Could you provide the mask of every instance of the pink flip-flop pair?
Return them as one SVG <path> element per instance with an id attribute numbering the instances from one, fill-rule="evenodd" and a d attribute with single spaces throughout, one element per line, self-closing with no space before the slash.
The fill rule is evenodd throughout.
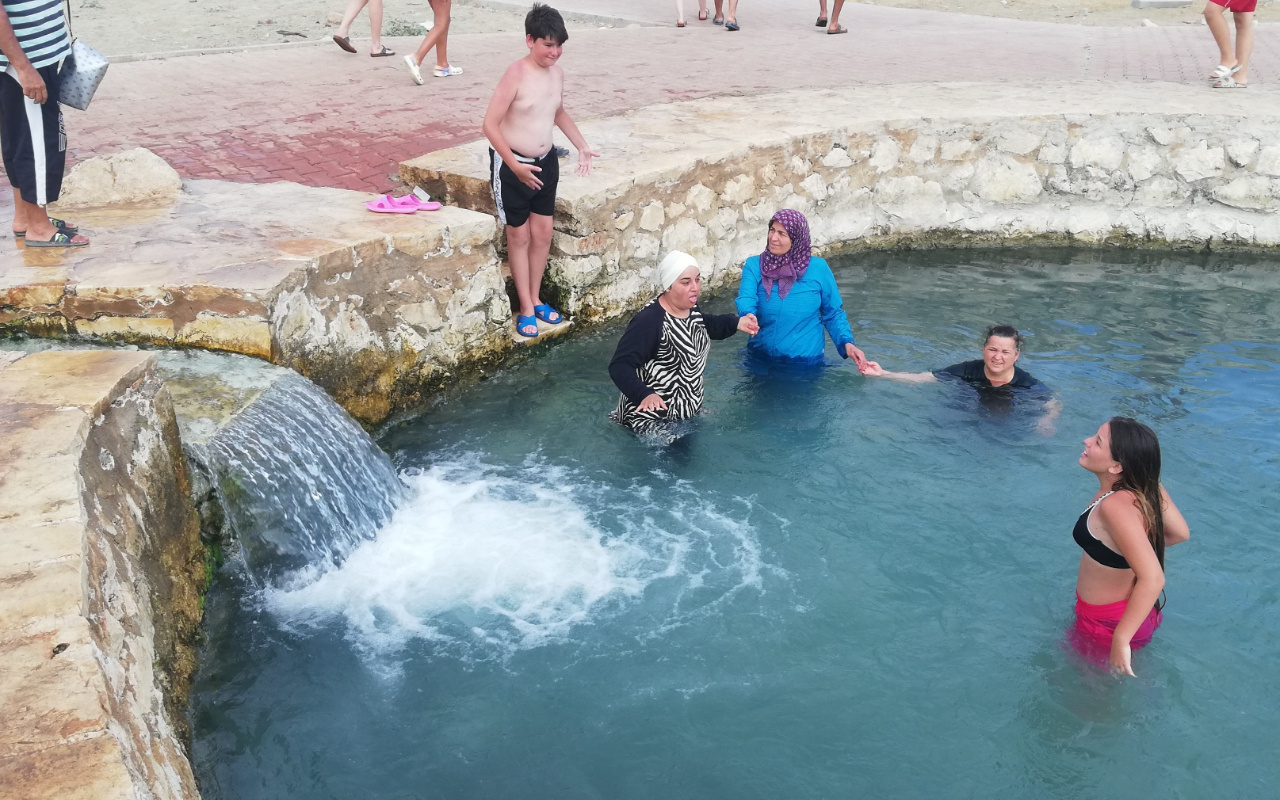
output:
<path id="1" fill-rule="evenodd" d="M 439 209 L 443 206 L 438 202 L 423 199 L 414 193 L 399 198 L 388 194 L 366 203 L 366 208 L 372 212 L 381 213 L 412 214 L 418 211 L 434 211 Z"/>

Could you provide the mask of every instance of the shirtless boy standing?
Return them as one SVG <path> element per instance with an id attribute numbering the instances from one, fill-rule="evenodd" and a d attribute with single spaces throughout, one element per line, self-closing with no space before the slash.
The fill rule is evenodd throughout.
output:
<path id="1" fill-rule="evenodd" d="M 559 173 L 558 161 L 553 150 L 553 126 L 559 126 L 578 151 L 577 175 L 584 176 L 590 173 L 592 152 L 562 104 L 564 73 L 557 63 L 568 35 L 561 14 L 547 5 L 535 3 L 525 19 L 526 39 L 529 55 L 512 64 L 502 76 L 484 117 L 483 131 L 490 143 L 490 174 L 499 220 L 505 225 L 509 263 L 520 304 L 515 326 L 520 335 L 530 338 L 538 336 L 537 319 L 553 324 L 563 321 L 560 313 L 540 300 L 540 288 L 550 249 L 555 196 Z"/>

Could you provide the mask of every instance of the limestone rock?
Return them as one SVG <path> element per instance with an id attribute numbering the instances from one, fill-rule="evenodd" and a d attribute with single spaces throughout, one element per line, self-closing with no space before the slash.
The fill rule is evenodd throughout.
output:
<path id="1" fill-rule="evenodd" d="M 738 206 L 744 205 L 754 197 L 755 191 L 755 181 L 748 175 L 739 175 L 726 183 L 725 189 L 721 196 L 722 202 L 727 205 Z"/>
<path id="2" fill-rule="evenodd" d="M 922 163 L 927 162 L 933 159 L 938 147 L 938 140 L 932 136 L 918 136 L 907 153 L 907 158 L 916 163 Z"/>
<path id="3" fill-rule="evenodd" d="M 850 167 L 854 162 L 845 148 L 837 147 L 833 147 L 829 153 L 822 160 L 822 164 L 827 167 L 839 169 Z"/>
<path id="4" fill-rule="evenodd" d="M 660 201 L 652 201 L 641 208 L 641 214 L 639 222 L 639 227 L 643 230 L 653 232 L 658 231 L 662 226 L 665 220 L 663 206 Z"/>
<path id="5" fill-rule="evenodd" d="M 163 159 L 144 147 L 107 156 L 94 157 L 74 165 L 64 179 L 61 195 L 57 203 L 59 208 L 85 207 L 138 202 L 171 200 L 181 192 L 182 184 L 178 173 Z"/>
<path id="6" fill-rule="evenodd" d="M 1140 145 L 1129 148 L 1128 157 L 1128 171 L 1134 181 L 1139 182 L 1147 180 L 1153 176 L 1162 165 L 1162 160 L 1158 152 L 1149 146 Z"/>
<path id="7" fill-rule="evenodd" d="M 701 184 L 697 184 L 690 189 L 686 196 L 686 205 L 698 212 L 702 212 L 709 211 L 715 199 L 715 193 L 707 187 Z"/>
<path id="8" fill-rule="evenodd" d="M 634 213 L 628 210 L 624 212 L 618 213 L 615 217 L 613 222 L 615 229 L 620 231 L 624 230 L 630 225 L 634 218 Z"/>
<path id="9" fill-rule="evenodd" d="M 874 190 L 874 202 L 886 213 L 901 220 L 902 224 L 909 227 L 926 228 L 945 224 L 947 208 L 941 185 L 933 181 L 926 182 L 918 176 L 912 176 L 885 178 L 877 183 Z"/>
<path id="10" fill-rule="evenodd" d="M 1156 207 L 1166 207 L 1181 203 L 1186 193 L 1175 180 L 1164 177 L 1156 177 L 1136 187 L 1133 200 L 1135 204 Z"/>
<path id="11" fill-rule="evenodd" d="M 1040 146 L 1042 139 L 1041 135 L 1024 127 L 1015 127 L 1003 132 L 997 140 L 997 147 L 1000 151 L 1017 155 L 1027 155 Z"/>
<path id="12" fill-rule="evenodd" d="M 697 256 L 707 249 L 707 229 L 692 219 L 682 218 L 675 224 L 667 227 L 663 234 L 662 240 L 663 250 L 667 252 L 678 250 Z"/>
<path id="13" fill-rule="evenodd" d="M 1040 149 L 1038 156 L 1038 160 L 1043 163 L 1050 164 L 1063 164 L 1066 162 L 1067 152 L 1064 146 L 1057 144 L 1045 144 Z"/>
<path id="14" fill-rule="evenodd" d="M 1209 148 L 1202 139 L 1195 147 L 1184 149 L 1173 156 L 1174 171 L 1185 181 L 1192 182 L 1211 177 L 1216 177 L 1222 174 L 1225 168 L 1225 153 L 1222 147 Z"/>
<path id="15" fill-rule="evenodd" d="M 1249 165 L 1259 148 L 1259 141 L 1252 139 L 1239 139 L 1228 142 L 1226 149 L 1229 159 L 1237 166 L 1243 167 Z"/>
<path id="16" fill-rule="evenodd" d="M 824 200 L 828 195 L 828 189 L 826 183 L 819 173 L 814 173 L 800 183 L 800 187 L 806 191 L 810 196 L 816 200 Z"/>
<path id="17" fill-rule="evenodd" d="M 894 139 L 881 139 L 873 146 L 869 164 L 879 173 L 885 173 L 893 169 L 897 166 L 901 152 L 901 145 Z"/>
<path id="18" fill-rule="evenodd" d="M 1086 166 L 1094 166 L 1109 170 L 1115 170 L 1119 168 L 1124 154 L 1124 144 L 1118 137 L 1108 136 L 1080 140 L 1071 150 L 1070 161 L 1072 168 L 1078 168 Z"/>
<path id="19" fill-rule="evenodd" d="M 969 138 L 944 141 L 941 146 L 941 157 L 943 160 L 950 161 L 962 160 L 975 149 L 975 145 Z"/>
<path id="20" fill-rule="evenodd" d="M 1215 188 L 1211 193 L 1214 200 L 1232 207 L 1249 210 L 1272 210 L 1280 208 L 1280 204 L 1277 200 L 1280 195 L 1280 183 L 1261 176 L 1241 176 L 1222 186 Z"/>
<path id="21" fill-rule="evenodd" d="M 1259 174 L 1273 176 L 1280 176 L 1280 145 L 1270 145 L 1261 149 L 1255 169 Z"/>
<path id="22" fill-rule="evenodd" d="M 1162 127 L 1149 127 L 1146 132 L 1154 142 L 1162 146 L 1168 146 L 1178 139 L 1173 130 Z"/>
<path id="23" fill-rule="evenodd" d="M 993 155 L 989 155 L 978 162 L 972 183 L 977 194 L 985 200 L 1002 203 L 1024 203 L 1034 201 L 1044 190 L 1039 176 L 1034 167 L 1008 156 Z"/>

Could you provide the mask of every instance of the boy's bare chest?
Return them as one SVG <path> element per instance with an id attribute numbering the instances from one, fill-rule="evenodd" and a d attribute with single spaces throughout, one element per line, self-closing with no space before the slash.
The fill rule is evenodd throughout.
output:
<path id="1" fill-rule="evenodd" d="M 523 76 L 512 104 L 518 112 L 526 114 L 537 114 L 554 113 L 561 106 L 563 86 L 563 77 L 550 71 L 541 74 L 528 72 Z"/>

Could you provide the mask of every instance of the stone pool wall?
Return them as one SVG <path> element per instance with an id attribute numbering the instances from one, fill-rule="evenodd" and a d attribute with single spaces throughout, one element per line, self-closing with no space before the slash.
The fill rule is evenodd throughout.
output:
<path id="1" fill-rule="evenodd" d="M 1104 88 L 1087 101 L 1041 93 L 968 88 L 971 102 L 945 86 L 921 87 L 928 96 L 892 96 L 903 88 L 791 93 L 751 98 L 722 98 L 656 106 L 581 126 L 593 148 L 605 153 L 591 179 L 562 178 L 548 282 L 567 311 L 588 320 L 615 317 L 651 300 L 653 267 L 668 250 L 684 250 L 699 258 L 709 287 L 732 285 L 744 260 L 762 250 L 768 218 L 779 208 L 799 209 L 810 218 L 815 248 L 1031 243 L 1148 245 L 1185 248 L 1262 247 L 1280 244 L 1280 115 L 1175 86 Z M 462 205 L 493 213 L 481 141 L 404 163 L 401 178 Z"/>
<path id="2" fill-rule="evenodd" d="M 203 584 L 202 550 L 171 402 L 154 369 L 153 355 L 118 351 L 58 351 L 30 354 L 0 353 L 0 484 L 0 697 L 0 795 L 27 798 L 198 798 L 198 790 L 184 749 L 186 701 L 195 667 L 195 644 L 201 612 L 199 592 Z"/>

